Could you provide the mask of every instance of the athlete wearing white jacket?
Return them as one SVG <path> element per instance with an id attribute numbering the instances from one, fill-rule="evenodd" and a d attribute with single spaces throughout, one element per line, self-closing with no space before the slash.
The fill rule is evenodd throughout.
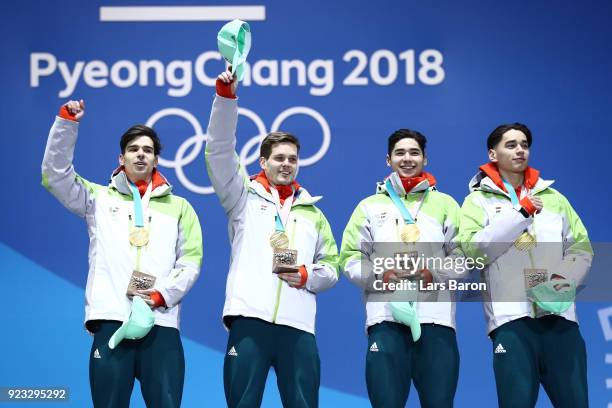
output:
<path id="1" fill-rule="evenodd" d="M 207 135 L 206 160 L 209 175 L 216 193 L 228 217 L 228 230 L 231 247 L 231 256 L 223 315 L 225 324 L 230 330 L 224 373 L 226 398 L 229 406 L 258 406 L 261 402 L 266 377 L 270 366 L 275 367 L 284 406 L 316 406 L 318 402 L 319 363 L 315 340 L 316 294 L 335 285 L 338 279 L 337 266 L 337 248 L 327 219 L 315 205 L 322 197 L 313 197 L 295 181 L 298 165 L 299 141 L 292 135 L 282 132 L 270 133 L 262 143 L 260 161 L 263 171 L 252 179 L 247 176 L 235 153 L 238 110 L 236 97 L 230 84 L 232 75 L 226 72 L 217 81 L 217 95 L 213 103 Z M 271 237 L 282 229 L 290 250 L 297 250 L 298 273 L 273 273 L 273 253 Z M 281 228 L 276 221 L 284 218 Z"/>
<path id="2" fill-rule="evenodd" d="M 528 166 L 533 135 L 528 127 L 519 123 L 499 125 L 488 137 L 487 144 L 490 162 L 482 166 L 469 184 L 470 193 L 466 198 L 461 209 L 460 240 L 466 255 L 486 258 L 486 267 L 481 274 L 487 285 L 484 306 L 489 335 L 492 341 L 493 364 L 500 407 L 535 407 L 541 383 L 555 407 L 588 408 L 586 348 L 578 327 L 572 288 L 580 284 L 589 270 L 593 254 L 586 229 L 566 197 L 551 187 L 553 181 L 541 179 L 538 170 Z M 547 297 L 539 297 L 539 288 L 548 288 Z"/>
<path id="3" fill-rule="evenodd" d="M 355 284 L 364 290 L 366 309 L 366 328 L 383 321 L 394 321 L 388 302 L 380 301 L 380 290 L 376 291 L 374 280 L 384 278 L 370 273 L 375 269 L 372 260 L 391 255 L 388 250 L 401 247 L 391 244 L 401 242 L 399 230 L 404 221 L 400 212 L 390 199 L 383 182 L 377 185 L 377 193 L 361 201 L 355 210 L 344 232 L 341 253 L 341 265 L 346 276 Z M 430 175 L 426 176 L 407 193 L 395 172 L 389 176 L 398 194 L 406 203 L 408 207 L 416 210 L 424 193 L 428 190 L 428 195 L 420 209 L 417 221 L 420 231 L 420 242 L 427 243 L 428 255 L 431 258 L 461 257 L 457 242 L 459 214 L 459 206 L 452 197 L 436 190 L 434 177 Z M 416 303 L 420 323 L 433 323 L 455 328 L 455 308 L 453 291 L 436 291 L 436 301 L 424 301 Z M 435 283 L 443 283 L 451 279 L 459 279 L 465 276 L 455 268 L 429 269 Z"/>
<path id="4" fill-rule="evenodd" d="M 85 219 L 89 236 L 89 268 L 86 287 L 85 324 L 94 337 L 90 354 L 90 381 L 93 403 L 95 407 L 125 406 L 129 404 L 134 378 L 139 378 L 144 399 L 148 406 L 178 407 L 181 401 L 184 376 L 184 357 L 179 331 L 181 301 L 198 277 L 202 258 L 202 235 L 198 218 L 190 204 L 184 199 L 173 195 L 171 186 L 155 168 L 161 145 L 154 130 L 142 125 L 132 126 L 121 138 L 120 168 L 114 172 L 107 187 L 86 180 L 77 174 L 72 163 L 80 120 L 84 113 L 84 102 L 71 101 L 62 107 L 50 131 L 42 165 L 43 185 L 70 211 Z M 135 296 L 141 297 L 153 309 L 154 325 L 143 338 L 122 340 L 111 349 L 108 341 L 130 314 L 132 301 L 126 294 L 133 271 L 155 276 L 153 288 L 135 290 Z M 138 230 L 140 239 L 133 239 L 132 232 Z"/>
<path id="5" fill-rule="evenodd" d="M 462 208 L 461 242 L 468 253 L 476 257 L 485 257 L 487 265 L 482 274 L 487 285 L 487 292 L 484 308 L 489 333 L 505 323 L 524 317 L 536 317 L 535 309 L 528 297 L 524 274 L 524 267 L 545 269 L 549 280 L 554 274 L 572 279 L 579 285 L 584 279 L 591 265 L 592 253 L 586 229 L 566 198 L 551 187 L 554 181 L 542 179 L 537 171 L 531 168 L 526 169 L 526 182 L 529 188 L 523 187 L 520 197 L 524 199 L 527 193 L 541 198 L 545 206 L 534 216 L 525 217 L 512 204 L 509 193 L 499 185 L 501 177 L 495 166 L 489 164 L 482 167 L 469 183 L 470 193 L 466 198 Z M 518 250 L 513 242 L 526 230 L 541 244 L 528 251 Z M 565 311 L 559 314 L 566 319 L 577 322 L 574 303 Z"/>
<path id="6" fill-rule="evenodd" d="M 295 288 L 283 283 L 272 271 L 272 249 L 268 238 L 274 233 L 276 208 L 272 194 L 256 179 L 250 180 L 238 160 L 235 150 L 235 135 L 237 119 L 237 100 L 217 96 L 214 101 L 207 135 L 206 161 L 215 191 L 228 216 L 228 231 L 232 249 L 230 269 L 228 276 L 223 316 L 243 316 L 254 317 L 270 322 L 289 326 L 315 334 L 316 294 L 335 285 L 338 279 L 337 265 L 337 248 L 328 222 L 323 214 L 315 205 L 322 197 L 313 197 L 301 186 L 296 193 L 287 225 L 287 234 L 292 242 L 291 247 L 298 251 L 297 265 L 305 265 L 308 276 L 303 288 Z"/>
<path id="7" fill-rule="evenodd" d="M 464 259 L 458 245 L 459 206 L 452 197 L 437 190 L 435 177 L 424 171 L 426 138 L 420 132 L 401 128 L 389 137 L 387 162 L 394 169 L 390 176 L 377 186 L 377 193 L 361 201 L 355 209 L 343 234 L 340 264 L 346 276 L 363 290 L 366 309 L 366 327 L 368 334 L 368 348 L 366 360 L 366 378 L 370 401 L 374 407 L 397 407 L 405 405 L 412 380 L 418 392 L 422 407 L 451 407 L 458 380 L 459 357 L 455 334 L 455 307 L 453 291 L 444 290 L 418 293 L 416 313 L 422 332 L 420 340 L 402 321 L 395 318 L 389 298 L 382 289 L 381 282 L 397 281 L 401 274 L 397 269 L 387 267 L 375 274 L 377 259 L 390 259 L 397 253 L 422 252 L 429 265 L 422 264 L 417 267 L 425 284 L 448 284 L 449 280 L 462 278 L 467 271 L 457 267 Z M 417 236 L 402 243 L 403 230 L 407 221 L 402 206 L 406 209 L 419 232 Z"/>

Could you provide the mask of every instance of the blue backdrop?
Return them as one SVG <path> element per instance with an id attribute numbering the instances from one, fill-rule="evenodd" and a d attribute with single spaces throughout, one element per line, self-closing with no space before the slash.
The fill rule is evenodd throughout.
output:
<path id="1" fill-rule="evenodd" d="M 187 363 L 184 406 L 223 406 L 222 361 L 227 335 L 220 324 L 229 254 L 225 215 L 209 186 L 203 155 L 206 128 L 214 91 L 214 79 L 224 66 L 216 50 L 216 34 L 224 21 L 240 16 L 250 22 L 254 40 L 245 81 L 241 84 L 238 147 L 252 173 L 258 172 L 254 154 L 260 134 L 281 128 L 299 135 L 303 144 L 299 182 L 318 196 L 338 241 L 353 209 L 389 171 L 384 162 L 387 136 L 400 126 L 418 129 L 428 137 L 429 170 L 438 178 L 439 188 L 461 203 L 467 192 L 467 181 L 486 160 L 486 136 L 498 123 L 524 121 L 533 131 L 532 163 L 564 193 L 582 217 L 593 241 L 609 241 L 611 192 L 609 167 L 612 53 L 612 4 L 606 1 L 466 1 L 292 2 L 266 1 L 235 9 L 193 10 L 163 11 L 161 17 L 176 21 L 137 21 L 133 18 L 160 20 L 151 12 L 114 9 L 124 2 L 114 0 L 77 3 L 65 1 L 2 2 L 1 122 L 4 126 L 0 142 L 4 185 L 0 207 L 0 254 L 2 303 L 0 345 L 0 386 L 67 386 L 72 391 L 70 406 L 89 406 L 87 367 L 90 338 L 82 329 L 88 241 L 83 220 L 68 213 L 40 185 L 40 165 L 48 132 L 60 104 L 69 99 L 85 98 L 87 108 L 75 154 L 75 167 L 83 177 L 104 184 L 117 163 L 119 137 L 132 123 L 154 124 L 164 143 L 160 170 L 198 212 L 204 233 L 204 262 L 200 279 L 184 301 L 182 327 Z M 317 335 L 322 364 L 321 406 L 366 406 L 364 313 L 359 291 L 345 280 L 318 298 Z M 496 398 L 492 367 L 492 347 L 486 332 L 480 303 L 460 304 L 457 312 L 461 367 L 456 406 L 495 406 Z M 577 307 L 588 350 L 589 389 L 592 406 L 605 407 L 612 399 L 612 302 L 582 303 Z M 271 376 L 264 406 L 281 405 Z M 130 5 L 153 6 L 169 2 L 134 0 Z M 538 406 L 551 405 L 542 390 Z M 234 6 L 233 2 L 217 0 L 215 6 Z M 207 6 L 186 0 L 180 6 Z M 419 404 L 413 391 L 408 405 Z M 141 396 L 135 395 L 135 406 L 141 406 Z"/>

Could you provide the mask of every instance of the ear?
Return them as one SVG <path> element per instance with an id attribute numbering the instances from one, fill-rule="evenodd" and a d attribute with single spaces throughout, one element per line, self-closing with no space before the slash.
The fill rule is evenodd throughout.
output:
<path id="1" fill-rule="evenodd" d="M 489 149 L 488 154 L 489 160 L 494 163 L 497 162 L 496 153 L 494 149 Z"/>
<path id="2" fill-rule="evenodd" d="M 118 159 L 120 166 L 124 166 L 125 162 L 123 154 L 120 154 L 118 158 Z"/>
<path id="3" fill-rule="evenodd" d="M 390 161 L 390 157 L 388 154 L 386 157 L 386 163 L 387 167 L 390 167 L 391 165 Z"/>
<path id="4" fill-rule="evenodd" d="M 154 164 L 153 162 L 153 166 L 155 169 L 158 165 L 158 158 L 160 157 L 156 156 L 155 155 Z"/>
<path id="5" fill-rule="evenodd" d="M 261 169 L 266 170 L 267 166 L 266 160 L 265 157 L 261 156 L 259 159 L 259 164 Z"/>
<path id="6" fill-rule="evenodd" d="M 425 166 L 428 164 L 428 160 L 427 157 L 425 157 L 423 163 L 424 167 Z"/>

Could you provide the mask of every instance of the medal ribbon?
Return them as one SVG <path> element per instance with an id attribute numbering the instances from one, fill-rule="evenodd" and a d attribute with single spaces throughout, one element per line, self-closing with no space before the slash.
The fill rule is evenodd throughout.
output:
<path id="1" fill-rule="evenodd" d="M 280 197 L 278 192 L 275 187 L 271 186 L 270 190 L 273 197 L 277 212 L 275 216 L 275 227 L 276 231 L 281 232 L 285 232 L 285 226 L 289 217 L 290 212 L 294 198 L 294 193 L 286 199 L 283 205 L 280 204 Z"/>
<path id="2" fill-rule="evenodd" d="M 406 207 L 393 187 L 391 181 L 387 179 L 385 186 L 388 193 L 393 202 L 400 212 L 404 220 L 405 224 L 415 224 L 415 221 L 410 212 Z M 415 219 L 420 211 L 420 210 L 429 191 L 429 189 L 425 190 L 422 198 L 418 206 L 417 210 L 415 214 Z"/>
<path id="3" fill-rule="evenodd" d="M 131 189 L 134 202 L 134 212 L 135 216 L 134 225 L 137 227 L 144 227 L 144 223 L 142 207 L 142 202 L 139 191 L 135 184 L 134 185 L 130 180 L 129 184 Z"/>
<path id="4" fill-rule="evenodd" d="M 132 192 L 134 203 L 134 218 L 135 216 L 134 225 L 136 227 L 144 227 L 144 223 L 143 208 L 147 208 L 150 197 L 151 189 L 151 184 L 148 186 L 144 196 L 141 199 L 140 193 L 137 186 L 129 180 L 129 185 Z"/>
<path id="5" fill-rule="evenodd" d="M 502 178 L 502 181 L 509 195 L 513 206 L 515 206 L 519 204 L 519 199 L 517 196 L 514 188 L 509 182 Z"/>

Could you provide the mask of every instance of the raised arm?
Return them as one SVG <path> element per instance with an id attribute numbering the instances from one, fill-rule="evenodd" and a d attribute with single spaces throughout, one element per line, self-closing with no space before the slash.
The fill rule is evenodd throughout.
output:
<path id="1" fill-rule="evenodd" d="M 219 76 L 217 80 L 217 92 L 213 104 L 207 134 L 208 138 L 205 155 L 208 173 L 215 191 L 223 207 L 228 214 L 237 208 L 240 202 L 246 202 L 246 196 L 248 189 L 248 176 L 240 164 L 235 150 L 236 146 L 237 104 L 236 93 L 237 82 L 228 70 Z"/>
<path id="2" fill-rule="evenodd" d="M 79 216 L 84 217 L 90 208 L 97 186 L 80 177 L 76 172 L 73 165 L 73 155 L 78 133 L 79 122 L 85 114 L 85 105 L 84 100 L 70 101 L 62 106 L 49 133 L 42 165 L 42 185 L 58 199 L 62 205 Z"/>

